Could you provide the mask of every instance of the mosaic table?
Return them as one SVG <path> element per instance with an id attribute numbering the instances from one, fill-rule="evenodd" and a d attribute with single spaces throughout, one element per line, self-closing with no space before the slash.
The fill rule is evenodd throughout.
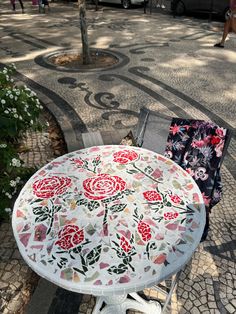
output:
<path id="1" fill-rule="evenodd" d="M 98 296 L 96 305 L 93 313 L 112 314 L 124 313 L 130 308 L 149 314 L 159 313 L 162 309 L 158 302 L 142 300 L 136 292 L 160 282 L 181 269 L 189 260 L 200 241 L 205 223 L 205 210 L 201 193 L 190 175 L 172 161 L 151 151 L 140 148 L 123 146 L 99 146 L 76 151 L 57 158 L 35 173 L 23 188 L 15 204 L 12 219 L 14 235 L 21 253 L 26 262 L 36 273 L 63 288 L 80 293 L 92 294 Z M 100 310 L 103 301 L 107 306 Z M 130 294 L 132 299 L 126 297 Z"/>

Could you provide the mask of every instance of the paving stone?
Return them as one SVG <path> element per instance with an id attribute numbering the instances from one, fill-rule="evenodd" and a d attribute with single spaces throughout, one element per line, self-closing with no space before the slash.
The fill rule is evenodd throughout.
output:
<path id="1" fill-rule="evenodd" d="M 232 304 L 227 304 L 225 307 L 228 312 L 231 313 L 235 313 L 235 308 L 236 307 L 232 306 Z"/>

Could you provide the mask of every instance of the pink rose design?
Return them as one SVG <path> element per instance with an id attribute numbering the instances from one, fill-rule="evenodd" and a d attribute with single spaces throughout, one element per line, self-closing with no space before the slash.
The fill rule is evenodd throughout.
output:
<path id="1" fill-rule="evenodd" d="M 58 236 L 59 239 L 55 242 L 55 244 L 60 246 L 62 249 L 67 250 L 74 248 L 80 244 L 84 239 L 84 233 L 83 229 L 79 229 L 79 227 L 75 225 L 66 225 L 59 231 Z"/>
<path id="2" fill-rule="evenodd" d="M 123 235 L 120 239 L 120 246 L 123 250 L 123 251 L 127 253 L 131 251 L 130 250 L 132 249 L 132 247 Z"/>
<path id="3" fill-rule="evenodd" d="M 43 180 L 38 180 L 33 183 L 33 192 L 37 197 L 42 198 L 51 198 L 58 195 L 63 194 L 68 188 L 71 184 L 71 179 L 67 177 L 63 177 L 53 176 L 52 177 L 41 179 Z"/>
<path id="4" fill-rule="evenodd" d="M 73 159 L 73 162 L 77 164 L 76 165 L 80 167 L 83 166 L 84 162 L 82 159 L 78 158 L 77 159 Z"/>
<path id="5" fill-rule="evenodd" d="M 151 238 L 151 231 L 150 226 L 146 223 L 142 221 L 141 220 L 138 224 L 138 231 L 141 235 L 143 241 L 149 241 Z"/>
<path id="6" fill-rule="evenodd" d="M 144 197 L 147 201 L 151 202 L 162 201 L 162 197 L 157 191 L 153 190 L 149 191 L 147 191 L 143 192 Z"/>
<path id="7" fill-rule="evenodd" d="M 139 155 L 134 151 L 132 150 L 122 150 L 124 151 L 119 151 L 113 154 L 114 162 L 116 162 L 122 164 L 126 164 L 133 161 L 137 159 Z"/>
<path id="8" fill-rule="evenodd" d="M 171 195 L 169 196 L 172 202 L 176 204 L 179 204 L 181 202 L 181 198 L 177 195 Z"/>
<path id="9" fill-rule="evenodd" d="M 94 177 L 90 178 L 89 178 L 84 181 L 83 182 L 83 187 L 85 191 L 84 194 L 87 198 L 94 200 L 101 200 L 114 195 L 118 192 L 125 190 L 126 186 L 126 182 L 124 180 L 117 176 L 112 176 L 108 174 L 100 174 Z"/>
<path id="10" fill-rule="evenodd" d="M 164 219 L 166 220 L 170 220 L 175 219 L 180 215 L 176 212 L 166 212 L 168 213 L 164 213 Z"/>

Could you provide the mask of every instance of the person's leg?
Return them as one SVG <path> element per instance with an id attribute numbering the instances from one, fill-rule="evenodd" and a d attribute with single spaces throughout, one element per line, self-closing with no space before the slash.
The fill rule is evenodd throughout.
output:
<path id="1" fill-rule="evenodd" d="M 21 0 L 19 0 L 22 11 L 23 14 L 24 12 L 24 8 L 23 1 Z"/>
<path id="2" fill-rule="evenodd" d="M 216 47 L 224 48 L 224 44 L 228 34 L 230 32 L 231 24 L 231 18 L 227 20 L 224 25 L 224 29 L 221 41 L 219 41 L 221 42 L 214 45 Z"/>
<path id="3" fill-rule="evenodd" d="M 15 11 L 16 7 L 15 4 L 15 0 L 10 0 L 12 6 L 12 10 Z"/>

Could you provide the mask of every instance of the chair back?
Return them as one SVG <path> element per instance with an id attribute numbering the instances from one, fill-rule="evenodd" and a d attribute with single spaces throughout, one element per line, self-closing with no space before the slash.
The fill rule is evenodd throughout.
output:
<path id="1" fill-rule="evenodd" d="M 209 213 L 212 207 L 220 201 L 222 193 L 222 186 L 220 172 L 220 167 L 227 150 L 231 136 L 231 131 L 218 125 L 211 121 L 196 120 L 192 119 L 174 118 L 148 110 L 147 108 L 141 108 L 140 112 L 140 116 L 135 133 L 137 145 L 151 150 L 164 155 L 174 161 L 189 173 L 198 185 L 203 197 L 206 208 L 206 226 L 203 234 L 202 241 L 206 238 L 209 226 Z"/>
<path id="2" fill-rule="evenodd" d="M 172 118 L 168 116 L 160 114 L 154 111 L 149 110 L 143 106 L 140 111 L 139 119 L 135 130 L 134 135 L 137 146 L 145 148 L 153 151 L 160 154 L 164 155 L 166 147 L 167 139 L 169 133 L 169 129 Z"/>

